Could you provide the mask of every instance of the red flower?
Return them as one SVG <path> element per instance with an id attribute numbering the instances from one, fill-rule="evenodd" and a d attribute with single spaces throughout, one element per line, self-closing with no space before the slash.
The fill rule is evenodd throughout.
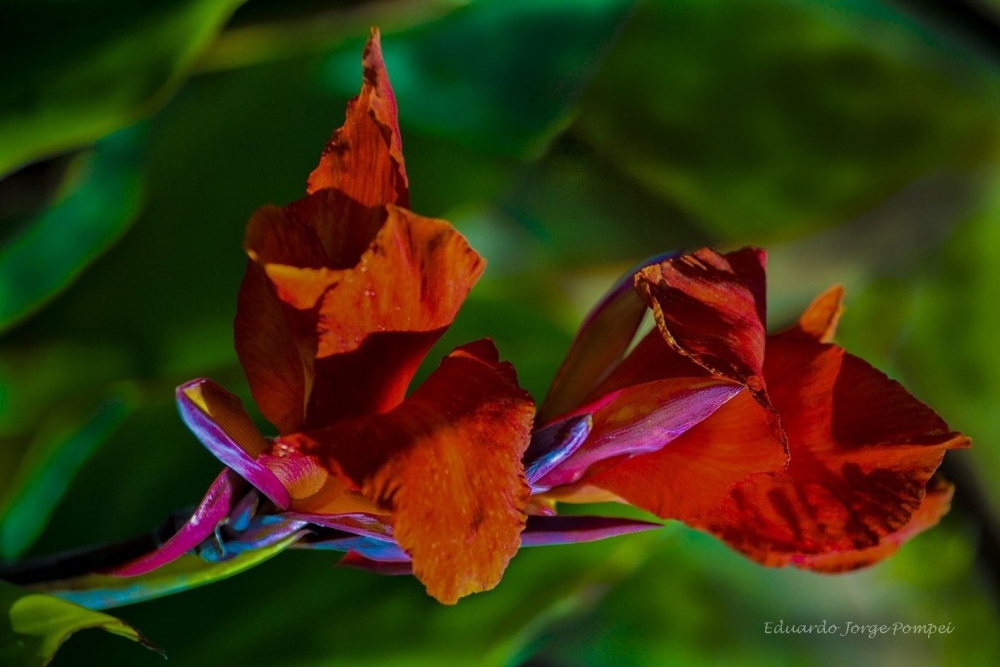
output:
<path id="1" fill-rule="evenodd" d="M 407 209 L 408 190 L 394 100 L 381 55 L 378 32 L 374 30 L 364 52 L 364 84 L 360 95 L 349 103 L 345 125 L 334 133 L 308 183 L 307 196 L 285 207 L 262 207 L 247 225 L 245 247 L 250 258 L 240 291 L 235 326 L 236 349 L 261 412 L 278 429 L 279 437 L 269 441 L 258 432 L 237 398 L 209 380 L 196 380 L 177 389 L 182 416 L 211 451 L 282 509 L 321 522 L 340 516 L 336 525 L 365 536 L 371 524 L 387 531 L 412 559 L 414 574 L 444 603 L 495 586 L 520 544 L 529 492 L 521 460 L 529 441 L 535 403 L 518 385 L 512 365 L 500 362 L 492 342 L 483 340 L 455 349 L 417 390 L 405 396 L 423 357 L 451 323 L 465 297 L 482 272 L 485 262 L 448 222 L 418 216 Z M 118 570 L 119 574 L 139 574 L 197 546 L 232 510 L 239 480 L 226 469 L 186 526 L 157 552 Z M 284 521 L 285 533 L 304 524 Z"/>
<path id="2" fill-rule="evenodd" d="M 590 414 L 590 434 L 563 464 L 537 482 L 548 497 L 564 501 L 621 500 L 651 512 L 710 531 L 755 560 L 770 565 L 792 565 L 826 571 L 850 569 L 873 563 L 894 552 L 901 542 L 934 523 L 948 510 L 951 485 L 933 476 L 947 449 L 969 446 L 968 438 L 950 430 L 940 417 L 875 368 L 830 342 L 841 311 L 842 288 L 834 288 L 817 298 L 793 328 L 771 336 L 765 333 L 765 252 L 750 248 L 723 255 L 708 249 L 652 263 L 634 274 L 635 292 L 618 290 L 586 321 L 539 414 L 547 424 Z M 678 399 L 706 414 L 702 421 L 661 428 Z M 657 326 L 627 356 L 623 355 L 647 306 L 652 310 Z M 604 356 L 581 352 L 604 349 Z"/>

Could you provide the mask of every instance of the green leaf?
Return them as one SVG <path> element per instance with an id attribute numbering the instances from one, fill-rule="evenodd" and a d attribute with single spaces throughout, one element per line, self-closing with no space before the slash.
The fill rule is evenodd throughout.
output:
<path id="1" fill-rule="evenodd" d="M 119 239 L 130 226 L 140 212 L 141 190 L 137 166 L 139 138 L 135 129 L 116 134 L 101 142 L 93 153 L 84 158 L 78 185 L 66 198 L 28 222 L 20 232 L 0 247 L 0 333 L 36 310 L 68 286 L 78 274 Z"/>
<path id="2" fill-rule="evenodd" d="M 158 651 L 140 632 L 130 625 L 109 615 L 89 610 L 48 595 L 31 593 L 0 580 L 0 610 L 6 618 L 0 621 L 0 663 L 9 667 L 33 667 L 47 665 L 64 642 L 78 630 L 98 628 L 140 643 L 148 648 Z"/>
<path id="3" fill-rule="evenodd" d="M 41 533 L 79 468 L 118 426 L 130 412 L 134 401 L 127 391 L 119 391 L 101 401 L 95 409 L 81 410 L 75 405 L 53 416 L 26 444 L 19 463 L 9 481 L 0 486 L 0 561 L 11 561 L 22 555 Z"/>
<path id="4" fill-rule="evenodd" d="M 90 609 L 105 609 L 132 604 L 184 591 L 230 577 L 270 559 L 296 542 L 301 535 L 294 534 L 279 542 L 266 548 L 245 552 L 231 560 L 214 563 L 207 562 L 195 556 L 187 555 L 152 572 L 135 577 L 124 577 L 96 574 L 88 574 L 75 578 L 35 585 L 30 588 L 53 595 Z"/>
<path id="5" fill-rule="evenodd" d="M 756 1 L 736 3 L 715 0 L 654 0 L 641 4 L 585 97 L 574 130 L 631 177 L 694 215 L 708 230 L 735 244 L 785 238 L 854 217 L 923 175 L 946 168 L 976 166 L 996 153 L 998 132 L 995 110 L 999 94 L 992 74 L 953 59 L 892 18 L 857 15 L 837 3 Z"/>
<path id="6" fill-rule="evenodd" d="M 169 96 L 241 0 L 157 0 L 141 3 L 112 0 L 72 3 L 49 0 L 23 0 L 5 3 L 3 23 L 18 27 L 7 34 L 0 49 L 0 61 L 4 62 L 4 84 L 0 92 L 0 175 L 32 160 L 87 144 L 137 120 Z"/>

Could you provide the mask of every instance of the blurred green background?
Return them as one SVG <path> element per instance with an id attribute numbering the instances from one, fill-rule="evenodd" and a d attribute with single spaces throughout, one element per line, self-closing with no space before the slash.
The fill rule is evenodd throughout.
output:
<path id="1" fill-rule="evenodd" d="M 997 508 L 1000 503 L 1000 55 L 994 3 L 785 0 L 294 0 L 90 0 L 6 0 L 0 11 L 0 362 L 0 561 L 140 534 L 197 499 L 220 468 L 176 416 L 171 389 L 192 377 L 209 376 L 250 400 L 232 345 L 231 323 L 245 258 L 240 248 L 244 222 L 258 205 L 295 200 L 360 81 L 360 52 L 370 24 L 382 26 L 385 57 L 397 95 L 414 211 L 451 220 L 489 261 L 487 272 L 430 362 L 461 342 L 491 335 L 537 399 L 541 398 L 586 309 L 620 272 L 642 257 L 673 248 L 768 246 L 771 325 L 787 324 L 815 293 L 836 281 L 848 286 L 848 301 L 839 341 L 903 382 L 975 441 L 975 449 L 948 455 L 961 495 L 942 525 L 907 544 L 895 558 L 864 572 L 831 577 L 762 568 L 684 526 L 592 544 L 521 551 L 497 589 L 444 608 L 413 580 L 332 568 L 333 555 L 291 551 L 229 581 L 112 612 L 138 626 L 179 665 L 644 665 L 763 664 L 995 665 L 1000 657 Z M 764 622 L 819 623 L 952 623 L 953 634 L 935 637 L 765 635 Z M 159 665 L 161 658 L 117 637 L 91 631 L 69 641 L 53 665 Z"/>

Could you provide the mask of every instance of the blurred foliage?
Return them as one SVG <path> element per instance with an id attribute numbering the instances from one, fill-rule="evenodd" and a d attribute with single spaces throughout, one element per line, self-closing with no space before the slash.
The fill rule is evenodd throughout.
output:
<path id="1" fill-rule="evenodd" d="M 135 129 L 113 135 L 101 141 L 90 155 L 80 157 L 75 181 L 65 198 L 33 219 L 22 223 L 23 228 L 4 241 L 0 256 L 0 332 L 31 313 L 69 284 L 86 265 L 95 260 L 125 232 L 140 210 L 140 184 L 136 166 L 138 137 Z"/>
<path id="2" fill-rule="evenodd" d="M 645 3 L 591 88 L 581 109 L 579 126 L 584 135 L 628 173 L 696 215 L 709 229 L 740 243 L 810 231 L 862 212 L 914 178 L 945 167 L 974 165 L 995 153 L 997 91 L 990 77 L 974 68 L 959 68 L 946 61 L 928 62 L 920 44 L 893 25 L 856 16 L 844 21 L 844 9 L 824 8 L 821 3 L 729 2 L 718 0 L 681 0 Z"/>
<path id="3" fill-rule="evenodd" d="M 129 124 L 151 110 L 178 85 L 200 51 L 207 45 L 241 0 L 151 0 L 142 4 L 117 0 L 99 0 L 83 3 L 54 0 L 8 0 L 0 10 L 0 21 L 10 30 L 0 42 L 0 59 L 5 69 L 0 90 L 0 176 L 21 164 L 88 143 Z"/>
<path id="4" fill-rule="evenodd" d="M 384 52 L 397 97 L 412 101 L 399 109 L 401 122 L 420 131 L 470 145 L 480 151 L 510 155 L 537 156 L 567 121 L 566 117 L 588 81 L 631 5 L 631 0 L 590 0 L 568 3 L 557 0 L 509 0 L 503 3 L 477 2 L 399 38 L 385 41 Z M 330 63 L 330 80 L 345 97 L 355 94 L 356 50 L 347 50 Z"/>
<path id="5" fill-rule="evenodd" d="M 640 258 L 669 248 L 771 244 L 771 324 L 780 327 L 831 281 L 850 287 L 841 342 L 900 379 L 977 442 L 970 456 L 996 504 L 1000 502 L 1000 356 L 993 341 L 1000 263 L 998 146 L 1000 83 L 995 64 L 953 34 L 880 0 L 623 1 L 248 1 L 215 37 L 237 2 L 163 0 L 142 3 L 7 2 L 0 23 L 26 27 L 0 47 L 14 74 L 0 79 L 0 169 L 97 142 L 78 157 L 59 157 L 15 174 L 16 198 L 0 196 L 0 312 L 9 328 L 0 341 L 0 558 L 47 553 L 141 534 L 199 498 L 220 467 L 176 418 L 171 388 L 195 376 L 211 376 L 252 403 L 232 348 L 232 316 L 245 258 L 240 249 L 243 225 L 255 207 L 302 197 L 306 177 L 360 82 L 359 52 L 369 19 L 382 23 L 384 49 L 399 103 L 414 211 L 452 220 L 489 261 L 487 272 L 423 371 L 457 344 L 490 335 L 536 397 L 541 397 L 586 308 L 623 270 Z M 415 581 L 331 567 L 331 554 L 289 551 L 226 581 L 115 612 L 152 634 L 179 665 L 522 664 L 835 664 L 993 665 L 1000 656 L 998 615 L 975 563 L 982 525 L 954 511 L 940 527 L 916 539 L 889 562 L 862 573 L 833 577 L 763 569 L 683 526 L 594 544 L 523 550 L 497 589 L 448 608 L 435 604 Z M 765 635 L 763 623 L 778 621 L 953 623 L 954 634 L 932 638 Z M 159 657 L 97 633 L 84 633 L 57 655 L 55 665 L 159 664 Z M 149 114 L 139 131 L 109 134 Z"/>

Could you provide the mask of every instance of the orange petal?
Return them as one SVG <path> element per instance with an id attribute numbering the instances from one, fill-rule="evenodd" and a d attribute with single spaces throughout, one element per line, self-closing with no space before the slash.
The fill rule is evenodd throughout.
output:
<path id="1" fill-rule="evenodd" d="M 734 547 L 765 564 L 780 565 L 789 561 L 790 556 L 858 551 L 878 546 L 887 536 L 903 528 L 920 505 L 929 479 L 940 463 L 946 449 L 967 446 L 968 438 L 949 430 L 943 420 L 894 381 L 838 347 L 791 335 L 770 336 L 765 370 L 770 396 L 788 435 L 790 461 L 787 473 L 773 478 L 761 476 L 735 488 L 721 508 L 702 524 Z"/>
<path id="2" fill-rule="evenodd" d="M 872 565 L 894 554 L 902 544 L 918 534 L 938 524 L 940 520 L 949 510 L 955 486 L 936 474 L 929 483 L 924 497 L 919 507 L 904 526 L 896 532 L 889 535 L 877 546 L 858 551 L 832 552 L 820 555 L 797 555 L 790 558 L 789 562 L 801 568 L 830 573 L 849 571 Z"/>
<path id="3" fill-rule="evenodd" d="M 581 483 L 603 489 L 634 505 L 664 518 L 670 518 L 696 524 L 721 505 L 735 485 L 764 473 L 774 474 L 784 470 L 787 460 L 784 446 L 772 429 L 769 411 L 760 405 L 748 391 L 741 391 L 708 417 L 658 451 L 612 462 L 604 469 L 584 477 Z"/>
<path id="4" fill-rule="evenodd" d="M 449 222 L 422 217 L 391 205 L 374 239 L 353 238 L 348 219 L 339 219 L 330 208 L 342 205 L 344 198 L 332 191 L 323 191 L 282 209 L 262 209 L 251 222 L 247 235 L 248 251 L 260 261 L 276 260 L 263 266 L 264 279 L 255 263 L 249 266 L 240 298 L 236 324 L 237 349 L 262 412 L 284 433 L 322 427 L 341 419 L 391 410 L 403 400 L 411 380 L 423 358 L 451 322 L 486 264 Z M 341 240 L 323 267 L 321 258 L 327 250 L 318 246 L 313 226 L 325 221 L 345 228 L 323 232 Z M 294 261 L 298 253 L 304 258 L 301 264 L 281 263 Z M 364 244 L 359 256 L 349 256 Z M 350 268 L 335 268 L 347 262 Z"/>
<path id="5" fill-rule="evenodd" d="M 670 346 L 713 373 L 746 384 L 756 394 L 763 398 L 764 386 L 761 376 L 764 358 L 765 322 L 765 251 L 750 247 L 723 256 L 706 248 L 692 254 L 668 260 L 643 270 L 636 275 L 636 287 L 652 308 L 658 327 Z"/>
<path id="6" fill-rule="evenodd" d="M 841 285 L 835 285 L 822 293 L 808 306 L 796 325 L 787 331 L 786 334 L 809 337 L 822 343 L 828 343 L 833 340 L 839 320 L 844 310 L 843 303 L 845 291 Z"/>
<path id="7" fill-rule="evenodd" d="M 530 397 L 518 387 L 512 366 L 498 362 L 496 350 L 490 341 L 480 341 L 455 350 L 414 394 L 390 413 L 343 421 L 307 435 L 314 454 L 332 470 L 338 470 L 359 487 L 364 495 L 383 509 L 391 511 L 395 538 L 413 559 L 415 573 L 433 597 L 451 604 L 463 596 L 497 585 L 507 564 L 518 548 L 530 491 L 520 461 L 529 441 L 534 408 Z"/>
<path id="8" fill-rule="evenodd" d="M 318 166 L 309 176 L 307 190 L 310 194 L 323 189 L 337 189 L 366 207 L 380 207 L 387 203 L 396 203 L 402 206 L 408 206 L 408 186 L 397 119 L 397 107 L 382 55 L 378 30 L 373 28 L 363 56 L 363 84 L 360 95 L 349 102 L 344 125 L 334 133 L 325 149 Z"/>
<path id="9" fill-rule="evenodd" d="M 426 353 L 453 320 L 468 293 L 484 269 L 484 261 L 448 222 L 421 217 L 404 209 L 389 207 L 389 218 L 356 267 L 340 274 L 340 280 L 324 294 L 319 306 L 317 358 L 314 365 L 316 376 L 307 414 L 307 423 L 313 428 L 362 414 L 388 412 L 403 400 L 409 383 Z"/>

